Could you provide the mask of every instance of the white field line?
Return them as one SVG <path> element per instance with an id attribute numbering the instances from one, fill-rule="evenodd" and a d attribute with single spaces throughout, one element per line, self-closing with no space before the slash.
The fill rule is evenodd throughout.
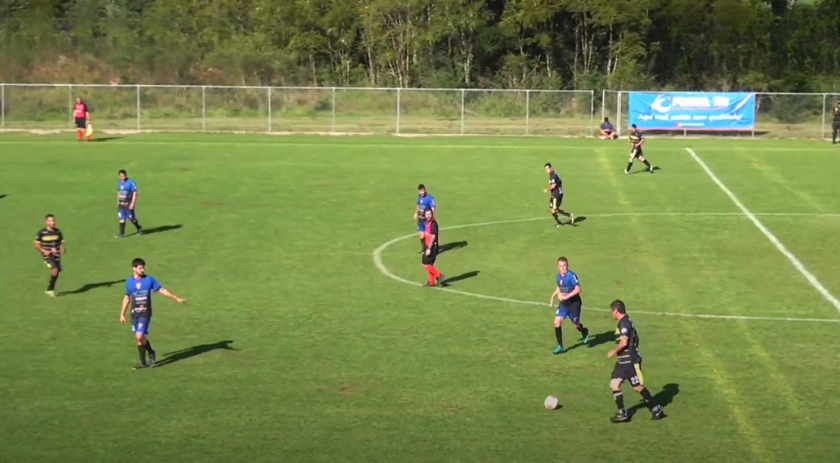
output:
<path id="1" fill-rule="evenodd" d="M 840 319 L 794 318 L 786 317 L 764 317 L 725 315 L 678 313 L 637 311 L 633 310 L 635 314 L 719 320 L 738 320 L 832 323 L 840 323 Z M 398 237 L 384 243 L 375 249 L 372 254 L 374 265 L 385 276 L 399 282 L 421 288 L 423 284 L 400 277 L 389 270 L 383 263 L 382 254 L 389 247 L 398 242 L 416 237 L 416 232 L 404 236 Z M 528 301 L 474 293 L 448 288 L 433 288 L 437 290 L 488 300 L 517 304 L 532 305 L 547 307 L 547 302 Z M 637 215 L 676 216 L 732 216 L 743 217 L 742 213 L 668 213 L 651 213 L 645 214 L 635 213 L 591 214 L 586 217 L 617 217 Z M 473 227 L 518 223 L 545 220 L 551 217 L 531 218 L 494 221 L 460 225 L 444 228 L 441 230 L 449 230 Z M 771 213 L 775 216 L 816 216 L 840 216 L 840 214 Z M 610 309 L 586 307 L 588 311 L 609 312 Z"/>
<path id="2" fill-rule="evenodd" d="M 840 301 L 827 290 L 818 280 L 802 263 L 794 254 L 790 252 L 772 232 L 766 227 L 762 223 L 755 214 L 750 211 L 722 182 L 696 153 L 690 148 L 684 148 L 691 156 L 702 168 L 711 179 L 730 199 L 741 211 L 777 249 L 780 253 L 784 255 L 791 263 L 820 294 L 840 312 Z"/>

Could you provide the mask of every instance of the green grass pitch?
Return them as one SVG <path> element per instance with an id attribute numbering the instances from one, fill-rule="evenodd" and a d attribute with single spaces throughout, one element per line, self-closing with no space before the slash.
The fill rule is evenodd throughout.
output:
<path id="1" fill-rule="evenodd" d="M 76 143 L 73 136 L 0 136 L 0 282 L 0 461 L 5 462 L 488 462 L 828 462 L 835 461 L 840 409 L 838 346 L 839 312 L 732 202 L 684 148 L 691 147 L 738 199 L 829 292 L 840 295 L 840 216 L 836 179 L 840 149 L 821 142 L 649 139 L 645 152 L 662 170 L 654 174 L 623 175 L 628 149 L 623 142 L 514 138 L 424 138 L 137 135 L 96 143 Z M 643 407 L 629 425 L 610 424 L 614 406 L 608 384 L 614 361 L 606 359 L 612 341 L 554 356 L 553 311 L 547 305 L 559 255 L 566 255 L 583 282 L 584 320 L 594 333 L 612 333 L 615 323 L 604 309 L 614 297 L 625 300 L 640 332 L 647 385 L 667 406 L 668 419 L 653 423 Z M 118 322 L 124 283 L 133 257 L 145 257 L 149 273 L 190 302 L 184 306 L 159 297 L 150 337 L 166 365 L 151 370 L 131 371 L 137 355 L 129 329 Z M 442 243 L 460 243 L 437 260 L 440 270 L 457 280 L 448 292 L 405 284 L 425 282 L 411 215 L 421 181 L 438 200 Z M 48 275 L 31 242 L 46 213 L 54 213 L 66 237 L 67 253 L 56 300 L 44 296 Z M 138 219 L 157 233 L 115 241 L 117 171 L 124 167 L 139 185 Z M 567 208 L 586 219 L 576 227 L 554 228 L 547 212 L 545 162 L 552 162 L 564 179 Z M 563 409 L 548 413 L 541 404 L 549 393 L 560 397 Z M 641 401 L 625 388 L 629 407 Z M 569 325 L 566 343 L 577 338 Z"/>

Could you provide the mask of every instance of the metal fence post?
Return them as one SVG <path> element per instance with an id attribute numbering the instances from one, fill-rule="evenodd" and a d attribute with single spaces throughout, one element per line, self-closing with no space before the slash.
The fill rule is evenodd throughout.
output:
<path id="1" fill-rule="evenodd" d="M 336 127 L 336 87 L 332 87 L 331 104 L 331 132 L 335 133 Z"/>
<path id="2" fill-rule="evenodd" d="M 823 94 L 822 108 L 821 115 L 821 130 L 820 139 L 825 138 L 826 113 L 827 94 Z"/>
<path id="3" fill-rule="evenodd" d="M 271 87 L 267 87 L 267 100 L 268 122 L 268 132 L 272 132 L 272 117 L 271 96 L 272 96 Z"/>
<path id="4" fill-rule="evenodd" d="M 202 131 L 206 131 L 206 86 L 202 86 Z"/>
<path id="5" fill-rule="evenodd" d="M 465 132 L 465 89 L 461 89 L 461 124 L 460 133 L 462 136 Z"/>
<path id="6" fill-rule="evenodd" d="M 602 95 L 601 116 L 601 120 L 603 120 L 606 115 L 606 90 L 602 90 Z"/>
<path id="7" fill-rule="evenodd" d="M 622 91 L 617 91 L 616 96 L 616 101 L 617 99 L 616 106 L 616 128 L 618 136 L 621 136 L 622 123 L 621 122 L 621 101 Z"/>
<path id="8" fill-rule="evenodd" d="M 526 103 L 525 126 L 525 133 L 526 135 L 530 135 L 530 126 L 529 128 L 530 122 L 530 90 L 526 90 Z"/>
<path id="9" fill-rule="evenodd" d="M 400 127 L 401 105 L 401 90 L 398 86 L 397 90 L 396 101 L 396 133 L 399 134 L 400 132 Z"/>
<path id="10" fill-rule="evenodd" d="M 0 127 L 5 128 L 5 114 L 6 110 L 5 105 L 5 84 L 0 84 Z"/>
<path id="11" fill-rule="evenodd" d="M 751 130 L 751 138 L 755 138 L 755 126 L 758 122 L 759 110 L 760 93 L 755 93 L 754 100 L 754 110 L 755 120 L 753 124 L 753 128 Z"/>
<path id="12" fill-rule="evenodd" d="M 594 90 L 590 90 L 590 124 L 589 122 L 590 130 L 590 137 L 594 137 L 594 114 L 595 116 L 594 109 Z"/>
<path id="13" fill-rule="evenodd" d="M 72 127 L 74 115 L 73 112 L 74 105 L 73 100 L 73 94 L 72 96 L 73 90 L 73 85 L 69 83 L 68 88 L 68 100 L 70 112 L 70 119 L 71 127 Z"/>
<path id="14" fill-rule="evenodd" d="M 136 85 L 136 119 L 137 117 L 136 126 L 136 130 L 139 131 L 141 130 L 141 89 L 140 85 Z"/>

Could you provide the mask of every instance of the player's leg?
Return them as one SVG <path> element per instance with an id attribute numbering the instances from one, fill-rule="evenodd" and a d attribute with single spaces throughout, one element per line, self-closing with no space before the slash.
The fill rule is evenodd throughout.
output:
<path id="1" fill-rule="evenodd" d="M 125 224 L 127 216 L 127 210 L 119 206 L 118 211 L 119 229 L 119 233 L 115 238 L 123 238 L 125 235 L 125 230 L 126 224 Z"/>
<path id="2" fill-rule="evenodd" d="M 555 214 L 556 214 L 560 214 L 568 218 L 570 224 L 574 224 L 574 214 L 566 211 L 561 208 L 564 196 L 565 195 L 561 194 L 555 198 Z M 556 215 L 555 215 L 555 219 L 557 219 Z"/>
<path id="3" fill-rule="evenodd" d="M 85 131 L 85 127 L 81 121 L 84 118 L 75 118 L 74 122 L 75 122 L 76 129 L 78 141 L 82 141 L 84 136 Z"/>
<path id="4" fill-rule="evenodd" d="M 426 224 L 422 221 L 418 221 L 417 224 L 418 237 L 420 241 L 421 247 L 421 252 L 425 252 L 425 228 Z"/>
<path id="5" fill-rule="evenodd" d="M 55 258 L 54 256 L 50 256 L 47 261 L 47 265 L 50 270 L 50 278 L 46 294 L 52 297 L 55 297 L 55 287 L 61 271 L 61 266 L 60 261 Z"/>
<path id="6" fill-rule="evenodd" d="M 551 196 L 549 203 L 549 208 L 550 212 L 556 223 L 558 227 L 562 226 L 562 223 L 559 218 L 558 214 L 558 210 L 559 206 L 557 203 L 557 197 Z"/>
<path id="7" fill-rule="evenodd" d="M 581 334 L 583 343 L 588 343 L 589 337 L 589 330 L 582 324 L 581 319 L 581 305 L 576 303 L 572 303 L 568 309 L 569 317 L 574 326 Z"/>
<path id="8" fill-rule="evenodd" d="M 630 417 L 626 410 L 621 386 L 624 381 L 621 370 L 622 365 L 617 364 L 613 372 L 612 377 L 610 382 L 610 386 L 618 412 L 611 420 L 612 422 L 617 423 L 629 421 Z"/>
<path id="9" fill-rule="evenodd" d="M 641 149 L 639 149 L 638 154 L 638 159 L 642 161 L 647 168 L 648 172 L 653 172 L 653 167 L 642 153 Z"/>
<path id="10" fill-rule="evenodd" d="M 840 123 L 835 123 L 833 124 L 832 137 L 832 144 L 836 144 L 840 138 Z"/>
<path id="11" fill-rule="evenodd" d="M 149 318 L 138 318 L 132 320 L 132 325 L 135 336 L 140 363 L 133 369 L 140 369 L 148 367 L 146 358 L 147 352 L 146 344 L 147 342 L 146 335 L 148 332 L 148 326 Z"/>
<path id="12" fill-rule="evenodd" d="M 634 390 L 641 395 L 652 414 L 653 419 L 656 420 L 661 419 L 665 417 L 663 409 L 653 398 L 649 391 L 644 385 L 644 381 L 641 368 L 641 364 L 632 364 L 633 374 L 630 378 L 630 382 Z"/>
<path id="13" fill-rule="evenodd" d="M 563 340 L 562 325 L 564 319 L 566 318 L 567 314 L 564 307 L 561 305 L 557 310 L 555 315 L 554 322 L 555 335 L 557 343 L 557 345 L 552 352 L 556 355 L 564 352 Z"/>
<path id="14" fill-rule="evenodd" d="M 627 166 L 625 170 L 625 174 L 629 173 L 635 159 L 638 148 L 634 147 L 631 151 L 629 157 Z"/>
<path id="15" fill-rule="evenodd" d="M 137 231 L 138 235 L 142 234 L 142 228 L 138 221 L 134 210 L 128 209 L 127 212 L 127 216 L 129 221 L 133 224 Z"/>

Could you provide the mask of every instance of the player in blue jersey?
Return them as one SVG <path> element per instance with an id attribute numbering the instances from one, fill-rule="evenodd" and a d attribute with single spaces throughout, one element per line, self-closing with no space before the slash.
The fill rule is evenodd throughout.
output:
<path id="1" fill-rule="evenodd" d="M 426 217 L 425 212 L 427 209 L 432 211 L 433 215 L 436 211 L 436 204 L 433 196 L 427 192 L 424 184 L 420 184 L 418 187 L 418 197 L 414 214 L 414 220 L 416 221 L 417 225 L 418 236 L 421 243 L 421 253 L 426 251 L 425 235 L 426 225 Z"/>
<path id="2" fill-rule="evenodd" d="M 164 289 L 155 278 L 145 274 L 145 260 L 137 258 L 132 261 L 133 274 L 126 282 L 126 290 L 119 319 L 122 324 L 126 324 L 125 312 L 130 308 L 130 313 L 133 331 L 135 335 L 140 362 L 134 369 L 142 369 L 155 364 L 156 354 L 147 338 L 152 315 L 152 293 L 156 292 L 182 303 L 187 301 Z M 149 363 L 145 362 L 147 352 L 149 356 Z"/>
<path id="3" fill-rule="evenodd" d="M 582 307 L 581 290 L 580 284 L 577 275 L 568 269 L 568 260 L 564 257 L 559 257 L 557 264 L 559 273 L 556 278 L 557 287 L 552 294 L 550 300 L 550 307 L 554 308 L 554 301 L 556 297 L 560 301 L 557 308 L 554 321 L 556 339 L 558 344 L 552 353 L 559 354 L 564 351 L 562 329 L 562 324 L 565 318 L 569 318 L 572 323 L 581 334 L 583 343 L 588 343 L 589 330 L 583 326 L 580 320 Z"/>
<path id="4" fill-rule="evenodd" d="M 138 194 L 137 186 L 133 179 L 128 178 L 125 170 L 119 170 L 118 195 L 118 204 L 119 234 L 115 237 L 120 238 L 125 238 L 125 224 L 126 220 L 130 221 L 135 227 L 138 235 L 142 235 L 142 228 L 137 219 L 135 213 L 135 206 Z"/>

